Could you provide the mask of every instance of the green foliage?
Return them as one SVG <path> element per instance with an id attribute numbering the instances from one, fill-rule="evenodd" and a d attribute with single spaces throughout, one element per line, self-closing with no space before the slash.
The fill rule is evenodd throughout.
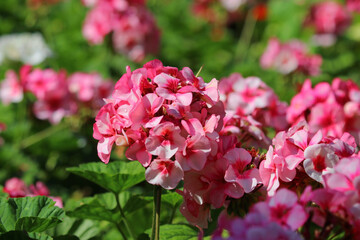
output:
<path id="1" fill-rule="evenodd" d="M 195 228 L 185 224 L 168 224 L 164 225 L 160 225 L 160 239 L 173 240 L 184 240 L 182 239 L 196 240 L 198 236 L 198 232 Z M 151 234 L 151 229 L 146 231 L 146 233 Z"/>
<path id="2" fill-rule="evenodd" d="M 32 232 L 41 232 L 47 229 L 55 226 L 62 221 L 62 219 L 64 216 L 64 211 L 60 208 L 54 206 L 55 202 L 49 198 L 42 196 L 36 197 L 14 198 L 7 199 L 0 198 L 0 232 L 5 232 L 14 230 Z"/>
<path id="3" fill-rule="evenodd" d="M 129 162 L 117 161 L 108 164 L 100 163 L 102 162 L 94 163 L 82 164 L 78 167 L 67 168 L 68 171 L 78 175 L 87 179 L 91 181 L 112 192 L 119 193 L 145 180 L 144 169 L 139 162 Z"/>

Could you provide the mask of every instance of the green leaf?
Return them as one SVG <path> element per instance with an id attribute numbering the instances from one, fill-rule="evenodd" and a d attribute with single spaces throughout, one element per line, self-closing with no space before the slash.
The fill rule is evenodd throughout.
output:
<path id="1" fill-rule="evenodd" d="M 64 217 L 64 213 L 63 209 L 54 206 L 55 202 L 49 198 L 42 196 L 35 197 L 13 198 L 7 199 L 0 198 L 0 231 L 2 232 L 15 230 L 31 232 L 41 232 L 45 230 L 54 226 L 62 221 L 61 219 Z"/>
<path id="2" fill-rule="evenodd" d="M 118 222 L 120 217 L 120 213 L 116 209 L 116 201 L 115 197 L 113 193 L 106 193 L 104 194 L 100 194 L 93 196 L 95 197 L 90 197 L 84 198 L 79 201 L 69 201 L 66 207 L 67 209 L 66 214 L 71 217 L 74 217 L 82 219 L 103 220 L 114 222 Z"/>
<path id="3" fill-rule="evenodd" d="M 198 231 L 196 230 L 192 227 L 188 225 L 182 224 L 166 224 L 168 225 L 164 225 L 160 226 L 160 239 L 172 240 L 193 239 L 195 239 L 194 240 L 198 238 Z M 151 229 L 150 229 L 145 232 L 149 234 L 150 235 L 151 233 Z"/>
<path id="4" fill-rule="evenodd" d="M 181 204 L 183 200 L 183 197 L 179 194 L 175 192 L 168 192 L 170 193 L 163 194 L 162 197 L 161 201 L 169 204 L 174 207 L 175 207 Z"/>
<path id="5" fill-rule="evenodd" d="M 100 163 L 94 163 L 82 164 L 78 167 L 67 168 L 67 170 L 71 172 L 87 179 L 91 181 L 112 192 L 119 193 L 141 182 L 145 179 L 144 169 L 139 162 L 129 162 L 117 161 L 108 164 Z"/>
<path id="6" fill-rule="evenodd" d="M 120 223 L 121 217 L 117 207 L 115 196 L 113 193 L 106 193 L 104 194 L 98 194 L 92 197 L 84 198 L 79 201 L 75 201 L 71 200 L 67 203 L 66 208 L 66 214 L 71 217 L 74 217 L 82 219 L 103 220 L 115 223 Z M 133 196 L 127 192 L 122 192 L 119 196 L 120 203 L 124 211 L 124 214 L 127 215 L 137 210 L 145 205 L 151 201 L 147 200 L 140 196 L 134 195 Z"/>

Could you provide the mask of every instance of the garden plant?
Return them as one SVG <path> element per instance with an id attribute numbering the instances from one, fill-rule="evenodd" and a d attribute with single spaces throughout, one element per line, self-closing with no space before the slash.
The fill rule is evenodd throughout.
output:
<path id="1" fill-rule="evenodd" d="M 168 240 L 196 239 L 203 240 L 295 240 L 306 239 L 321 240 L 360 239 L 360 0 L 0 0 L 0 240 L 95 240 L 99 239 Z"/>

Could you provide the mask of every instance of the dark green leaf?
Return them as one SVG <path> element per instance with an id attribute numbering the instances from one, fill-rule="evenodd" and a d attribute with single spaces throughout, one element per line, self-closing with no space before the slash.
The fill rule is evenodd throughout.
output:
<path id="1" fill-rule="evenodd" d="M 198 235 L 198 231 L 188 225 L 182 224 L 166 224 L 168 225 L 164 225 L 160 226 L 160 239 L 173 240 L 192 239 L 197 239 Z M 151 234 L 151 229 L 146 231 L 146 233 Z"/>

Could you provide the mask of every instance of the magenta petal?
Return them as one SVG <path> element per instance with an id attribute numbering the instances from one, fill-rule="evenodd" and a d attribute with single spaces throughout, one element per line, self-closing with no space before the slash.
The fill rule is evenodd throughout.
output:
<path id="1" fill-rule="evenodd" d="M 269 206 L 274 207 L 281 205 L 281 206 L 285 206 L 291 208 L 298 200 L 297 195 L 293 192 L 287 189 L 283 188 L 277 191 L 274 197 L 270 199 L 269 204 Z"/>

